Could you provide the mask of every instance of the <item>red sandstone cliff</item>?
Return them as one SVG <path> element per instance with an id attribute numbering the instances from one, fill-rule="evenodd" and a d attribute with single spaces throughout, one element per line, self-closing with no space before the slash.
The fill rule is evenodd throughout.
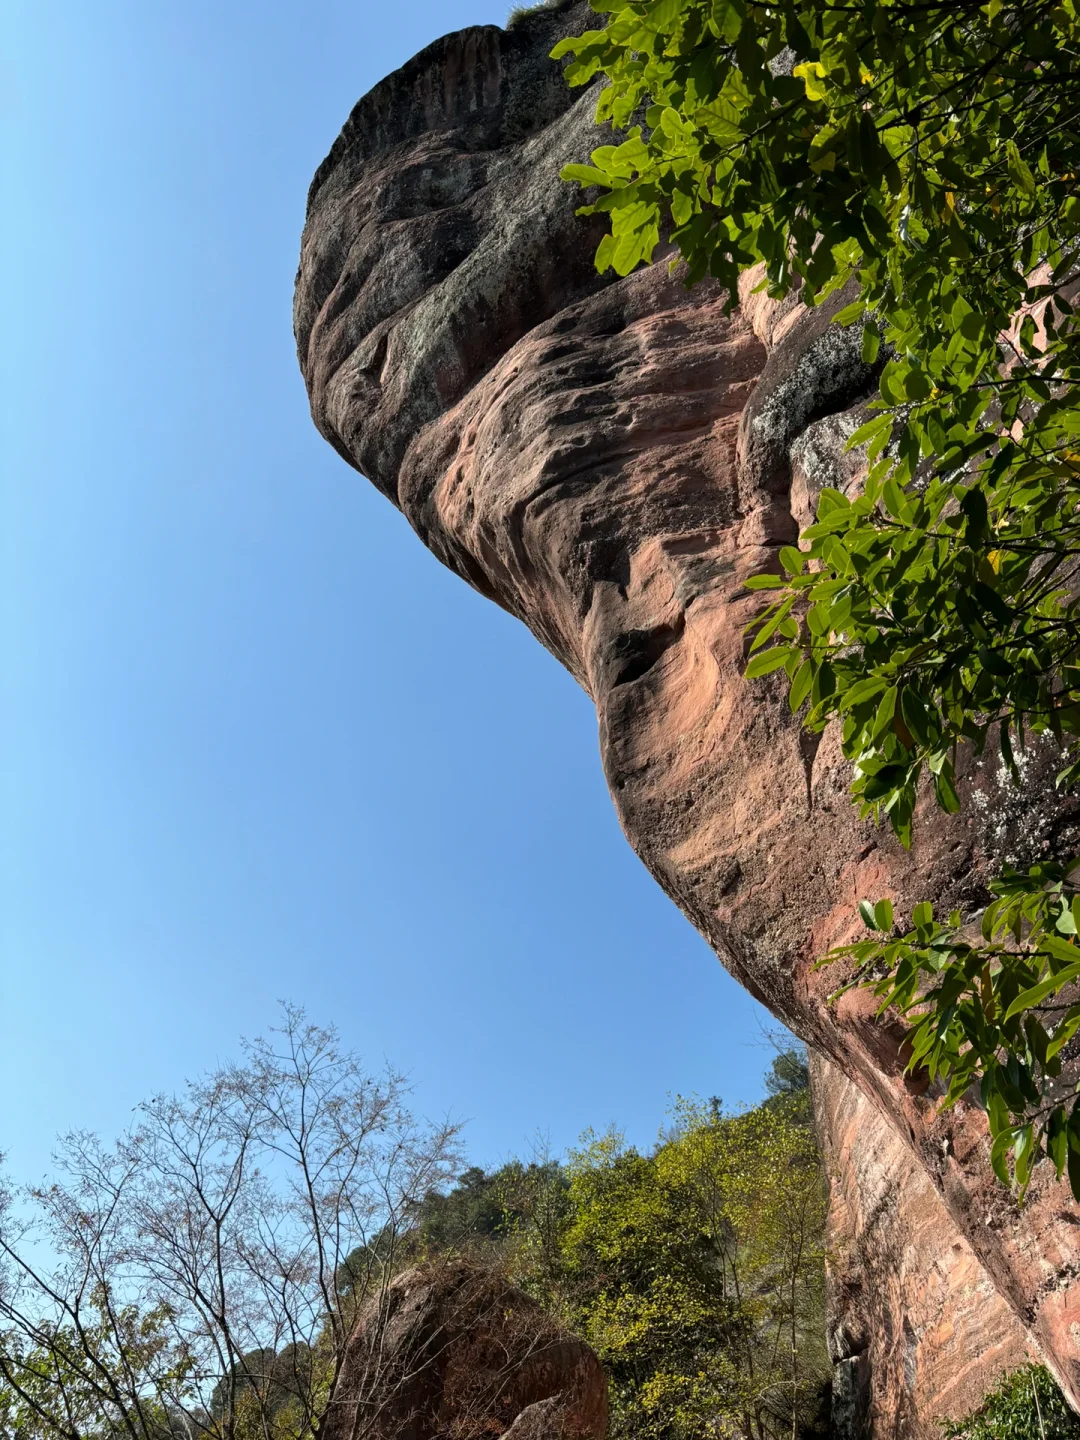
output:
<path id="1" fill-rule="evenodd" d="M 833 1401 L 834 1431 L 838 1437 L 870 1435 L 876 1440 L 940 1440 L 939 1418 L 961 1418 L 977 1407 L 999 1373 L 1025 1363 L 1031 1353 L 1027 1330 L 998 1292 L 967 1241 L 960 1235 L 934 1186 L 905 1143 L 860 1090 L 817 1055 L 812 1058 L 813 1096 L 830 1188 L 828 1233 L 829 1345 L 834 1362 Z"/>
<path id="2" fill-rule="evenodd" d="M 1011 791 L 993 766 L 968 760 L 960 817 L 925 809 L 912 854 L 855 817 L 836 740 L 801 734 L 772 678 L 745 682 L 742 630 L 756 602 L 741 588 L 807 520 L 820 485 L 858 483 L 858 460 L 842 451 L 873 384 L 847 333 L 829 326 L 829 312 L 753 299 L 728 319 L 716 288 L 684 289 L 661 264 L 616 282 L 592 269 L 596 229 L 573 215 L 578 193 L 554 177 L 596 144 L 592 96 L 569 93 L 547 55 L 558 36 L 589 18 L 582 0 L 534 13 L 510 31 L 476 27 L 435 43 L 360 101 L 312 184 L 296 291 L 295 330 L 315 422 L 331 444 L 399 507 L 431 550 L 466 581 L 520 618 L 595 699 L 604 769 L 627 839 L 738 980 L 826 1058 L 838 1078 L 818 1101 L 834 1163 L 838 1249 L 863 1267 L 876 1436 L 924 1435 L 934 1409 L 986 1389 L 997 1366 L 1036 1342 L 1073 1398 L 1080 1399 L 1080 1214 L 1063 1187 L 1043 1177 L 1021 1213 L 989 1172 L 984 1116 L 970 1104 L 938 1119 L 933 1098 L 905 1086 L 894 1033 L 874 1020 L 865 995 L 828 1005 L 833 978 L 812 970 L 814 956 L 853 930 L 856 899 L 890 894 L 901 914 L 925 897 L 975 909 L 998 862 L 1076 846 L 1076 818 L 1052 797 L 1052 756 L 1031 755 L 1022 792 Z M 910 1258 L 900 1272 L 874 1273 L 898 1247 Z M 938 1277 L 916 1295 L 914 1276 Z"/>

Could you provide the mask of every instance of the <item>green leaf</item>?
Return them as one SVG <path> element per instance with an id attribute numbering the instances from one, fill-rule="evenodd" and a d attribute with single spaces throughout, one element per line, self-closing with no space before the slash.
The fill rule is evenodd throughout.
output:
<path id="1" fill-rule="evenodd" d="M 1050 1061 L 1066 1046 L 1080 1028 L 1080 1006 L 1071 1007 L 1057 1024 L 1047 1048 L 1047 1057 Z"/>
<path id="2" fill-rule="evenodd" d="M 861 917 L 866 927 L 872 930 L 878 930 L 876 914 L 874 905 L 870 901 L 863 900 L 858 903 L 858 909 Z"/>
<path id="3" fill-rule="evenodd" d="M 1077 962 L 1078 950 L 1073 944 L 1059 938 L 1047 931 L 1042 931 L 1038 938 L 1038 949 L 1051 955 L 1067 967 Z"/>
<path id="4" fill-rule="evenodd" d="M 776 588 L 781 588 L 787 583 L 784 577 L 771 573 L 765 573 L 751 576 L 743 581 L 744 587 L 750 590 L 760 590 Z"/>
<path id="5" fill-rule="evenodd" d="M 742 26 L 743 17 L 745 12 L 741 3 L 737 4 L 734 0 L 712 0 L 712 10 L 711 17 L 720 39 L 727 44 L 733 44 L 738 39 Z"/>
<path id="6" fill-rule="evenodd" d="M 872 732 L 874 741 L 878 742 L 885 733 L 892 731 L 897 699 L 897 690 L 895 686 L 886 690 L 879 703 L 873 724 Z"/>
<path id="7" fill-rule="evenodd" d="M 793 714 L 798 711 L 809 693 L 813 682 L 813 666 L 809 660 L 804 660 L 796 673 L 791 685 L 789 696 L 789 703 L 790 709 Z"/>
<path id="8" fill-rule="evenodd" d="M 791 608 L 795 598 L 794 594 L 789 594 L 786 598 L 782 599 L 766 617 L 754 636 L 750 649 L 751 654 L 764 647 L 776 632 L 784 620 Z"/>
<path id="9" fill-rule="evenodd" d="M 832 322 L 845 328 L 863 317 L 866 311 L 866 302 L 860 299 L 848 305 L 835 314 Z"/>
<path id="10" fill-rule="evenodd" d="M 920 367 L 911 364 L 902 376 L 903 398 L 909 401 L 920 401 L 926 399 L 931 393 L 932 385 L 930 380 Z"/>
<path id="11" fill-rule="evenodd" d="M 1006 1162 L 1006 1158 L 1013 1145 L 1013 1133 L 1010 1129 L 996 1138 L 992 1144 L 990 1158 L 992 1169 L 999 1180 L 1007 1187 L 1010 1183 L 1010 1178 Z M 1072 1167 L 1070 1162 L 1070 1177 L 1072 1172 Z"/>
<path id="12" fill-rule="evenodd" d="M 887 688 L 887 683 L 882 677 L 872 676 L 857 682 L 848 689 L 844 695 L 841 704 L 842 710 L 849 710 L 875 697 Z"/>
<path id="13" fill-rule="evenodd" d="M 931 729 L 927 708 L 919 693 L 909 684 L 903 691 L 901 697 L 901 714 L 911 734 L 919 745 L 928 747 L 934 742 L 935 736 Z"/>
<path id="14" fill-rule="evenodd" d="M 1059 934 L 1067 936 L 1074 936 L 1078 934 L 1077 925 L 1072 908 L 1064 902 L 1055 922 L 1055 928 Z"/>
<path id="15" fill-rule="evenodd" d="M 903 403 L 905 396 L 902 390 L 897 387 L 897 375 L 895 362 L 890 362 L 879 379 L 879 388 L 882 397 L 890 407 L 898 407 Z"/>
<path id="16" fill-rule="evenodd" d="M 889 512 L 894 518 L 902 521 L 906 519 L 910 512 L 911 508 L 903 491 L 894 479 L 890 477 L 883 488 L 883 498 Z"/>
<path id="17" fill-rule="evenodd" d="M 824 66 L 818 61 L 810 61 L 794 67 L 792 71 L 793 76 L 803 80 L 807 99 L 813 101 L 819 101 L 824 99 L 827 93 L 826 71 Z"/>
<path id="18" fill-rule="evenodd" d="M 1014 1149 L 1016 1180 L 1021 1189 L 1025 1189 L 1029 1181 L 1034 1155 L 1034 1136 L 1032 1124 L 1028 1123 L 1022 1126 L 1018 1131 Z"/>
<path id="19" fill-rule="evenodd" d="M 575 181 L 584 185 L 609 185 L 611 177 L 607 173 L 600 170 L 595 167 L 581 164 L 571 164 L 564 167 L 560 173 L 560 179 L 567 182 Z"/>
<path id="20" fill-rule="evenodd" d="M 858 427 L 847 440 L 845 448 L 850 450 L 871 442 L 881 436 L 888 436 L 891 432 L 894 423 L 892 414 L 883 414 L 875 417 Z"/>
<path id="21" fill-rule="evenodd" d="M 768 674 L 784 666 L 793 648 L 789 646 L 778 646 L 763 651 L 751 657 L 745 671 L 745 678 L 750 679 L 757 678 Z"/>
<path id="22" fill-rule="evenodd" d="M 880 931 L 887 933 L 892 930 L 894 921 L 892 904 L 889 899 L 883 898 L 876 903 L 873 911 L 876 928 Z"/>
<path id="23" fill-rule="evenodd" d="M 1008 1020 L 1021 1012 L 1035 1008 L 1051 995 L 1057 993 L 1065 986 L 1080 976 L 1080 960 L 1073 964 L 1065 967 L 1055 975 L 1051 975 L 1037 984 L 1026 989 L 1017 996 L 1006 1010 L 1004 1018 Z"/>
<path id="24" fill-rule="evenodd" d="M 1058 1178 L 1061 1178 L 1066 1168 L 1068 1152 L 1068 1143 L 1066 1117 L 1063 1107 L 1057 1106 L 1051 1112 L 1047 1120 L 1046 1133 L 1046 1146 L 1049 1157 L 1054 1165 Z"/>
<path id="25" fill-rule="evenodd" d="M 971 486 L 965 492 L 960 502 L 960 509 L 967 519 L 967 540 L 978 542 L 986 536 L 988 529 L 988 508 L 986 496 L 978 486 Z"/>
<path id="26" fill-rule="evenodd" d="M 959 796 L 956 790 L 951 771 L 951 766 L 943 768 L 934 778 L 935 795 L 938 803 L 946 813 L 956 813 L 961 809 Z"/>
<path id="27" fill-rule="evenodd" d="M 1008 140 L 1006 146 L 1008 171 L 1011 177 L 1020 188 L 1022 192 L 1030 196 L 1035 194 L 1036 186 L 1033 174 L 1028 166 L 1021 156 L 1014 140 Z"/>

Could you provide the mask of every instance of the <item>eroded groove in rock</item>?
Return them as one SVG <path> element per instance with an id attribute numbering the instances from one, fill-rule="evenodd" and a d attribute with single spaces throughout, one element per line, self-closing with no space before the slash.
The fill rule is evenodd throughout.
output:
<path id="1" fill-rule="evenodd" d="M 831 733 L 810 756 L 777 682 L 744 680 L 744 627 L 756 603 L 741 581 L 776 564 L 776 546 L 807 520 L 822 484 L 857 485 L 861 474 L 842 450 L 871 377 L 818 313 L 750 294 L 730 318 L 714 285 L 687 291 L 662 263 L 612 283 L 591 267 L 597 231 L 573 213 L 580 196 L 555 178 L 562 163 L 584 158 L 599 138 L 590 123 L 594 98 L 567 91 L 547 54 L 560 34 L 592 22 L 581 0 L 556 12 L 538 11 L 508 33 L 489 26 L 439 40 L 360 102 L 312 189 L 295 296 L 298 349 L 316 424 L 341 453 L 398 504 L 435 556 L 523 621 L 587 688 L 597 706 L 603 764 L 624 831 L 644 863 L 740 981 L 853 1082 L 912 1153 L 1002 1298 L 1025 1323 L 1073 1398 L 1080 1398 L 1080 1215 L 1062 1187 L 1042 1177 L 1020 1212 L 990 1173 L 984 1116 L 972 1103 L 937 1118 L 934 1096 L 906 1086 L 895 1033 L 875 1020 L 870 997 L 854 993 L 829 1006 L 830 975 L 812 969 L 815 956 L 857 930 L 856 899 L 891 895 L 901 915 L 922 898 L 975 908 L 1003 852 L 1021 861 L 1076 825 L 1052 795 L 1053 755 L 1034 752 L 1019 802 L 995 767 L 967 756 L 961 816 L 921 807 L 913 852 L 858 820 L 847 796 L 848 772 Z"/>

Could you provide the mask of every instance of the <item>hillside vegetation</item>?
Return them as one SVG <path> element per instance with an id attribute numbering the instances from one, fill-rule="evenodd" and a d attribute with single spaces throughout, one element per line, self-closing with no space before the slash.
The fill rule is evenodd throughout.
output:
<path id="1" fill-rule="evenodd" d="M 798 1047 L 779 1052 L 768 1070 L 762 1104 L 732 1113 L 718 1101 L 677 1100 L 654 1147 L 639 1150 L 613 1129 L 587 1133 L 567 1156 L 514 1159 L 493 1170 L 463 1168 L 458 1131 L 419 1120 L 408 1107 L 408 1086 L 395 1071 L 372 1074 L 327 1031 L 287 1007 L 283 1026 L 177 1096 L 158 1096 L 139 1108 L 130 1127 L 111 1148 L 83 1132 L 61 1138 L 50 1184 L 0 1191 L 0 1440 L 318 1440 L 334 1400 L 360 1310 L 376 1355 L 392 1337 L 394 1278 L 415 1267 L 430 1278 L 467 1271 L 496 1293 L 507 1281 L 538 1301 L 554 1334 L 567 1329 L 592 1346 L 608 1379 L 611 1440 L 805 1440 L 828 1436 L 830 1364 L 825 1342 L 826 1184 L 812 1123 L 806 1057 Z M 1046 1371 L 1029 1367 L 1006 1378 L 973 1415 L 944 1427 L 943 1440 L 1068 1440 L 1079 1428 Z M 389 1363 L 367 1377 L 393 1410 L 397 1374 Z M 379 1407 L 368 1425 L 357 1414 L 353 1440 L 386 1440 Z M 485 1420 L 477 1436 L 502 1434 Z"/>
<path id="2" fill-rule="evenodd" d="M 411 1245 L 424 1254 L 460 1251 L 496 1265 L 589 1341 L 603 1362 L 611 1386 L 612 1436 L 620 1440 L 685 1440 L 705 1434 L 763 1440 L 823 1434 L 830 1368 L 825 1344 L 824 1237 L 826 1189 L 811 1123 L 805 1059 L 791 1049 L 776 1057 L 767 1078 L 768 1100 L 746 1112 L 726 1113 L 719 1102 L 677 1101 L 668 1129 L 651 1151 L 641 1152 L 614 1130 L 588 1134 L 566 1160 L 513 1161 L 492 1172 L 469 1169 L 449 1193 L 431 1193 L 419 1208 Z M 362 1271 L 367 1256 L 347 1261 L 344 1283 L 351 1265 Z"/>
<path id="3" fill-rule="evenodd" d="M 763 1440 L 820 1435 L 830 1370 L 824 1342 L 825 1183 L 810 1120 L 805 1060 L 794 1050 L 777 1057 L 769 1073 L 764 1104 L 728 1114 L 719 1102 L 678 1101 L 655 1147 L 639 1151 L 613 1130 L 589 1135 L 564 1159 L 513 1160 L 492 1172 L 464 1169 L 454 1127 L 432 1127 L 411 1114 L 399 1074 L 372 1075 L 326 1031 L 289 1009 L 282 1028 L 175 1097 L 155 1096 L 111 1149 L 85 1133 L 62 1139 L 53 1182 L 0 1194 L 0 1435 L 6 1440 L 180 1440 L 315 1440 L 333 1403 L 357 1314 L 381 1323 L 394 1278 L 409 1267 L 467 1260 L 529 1293 L 552 1318 L 591 1344 L 608 1376 L 614 1440 L 687 1440 L 702 1435 Z"/>

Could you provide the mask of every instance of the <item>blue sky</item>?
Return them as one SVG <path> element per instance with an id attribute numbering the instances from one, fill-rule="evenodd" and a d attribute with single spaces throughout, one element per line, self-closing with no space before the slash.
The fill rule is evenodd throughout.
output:
<path id="1" fill-rule="evenodd" d="M 437 35 L 470 23 L 504 21 L 506 0 L 411 0 L 404 4 L 222 0 L 9 0 L 3 23 L 4 346 L 0 379 L 0 603 L 3 735 L 0 759 L 0 1146 L 20 1176 L 41 1174 L 55 1132 L 76 1125 L 113 1133 L 145 1094 L 174 1087 L 273 1022 L 278 998 L 294 999 L 377 1062 L 385 1055 L 412 1074 L 421 1110 L 470 1118 L 468 1146 L 482 1164 L 522 1149 L 539 1130 L 561 1149 L 586 1126 L 618 1121 L 645 1143 L 661 1123 L 669 1091 L 752 1101 L 761 1091 L 760 1010 L 730 979 L 625 846 L 603 785 L 590 703 L 523 628 L 440 568 L 389 506 L 315 434 L 295 363 L 289 310 L 307 183 L 358 96 Z"/>

